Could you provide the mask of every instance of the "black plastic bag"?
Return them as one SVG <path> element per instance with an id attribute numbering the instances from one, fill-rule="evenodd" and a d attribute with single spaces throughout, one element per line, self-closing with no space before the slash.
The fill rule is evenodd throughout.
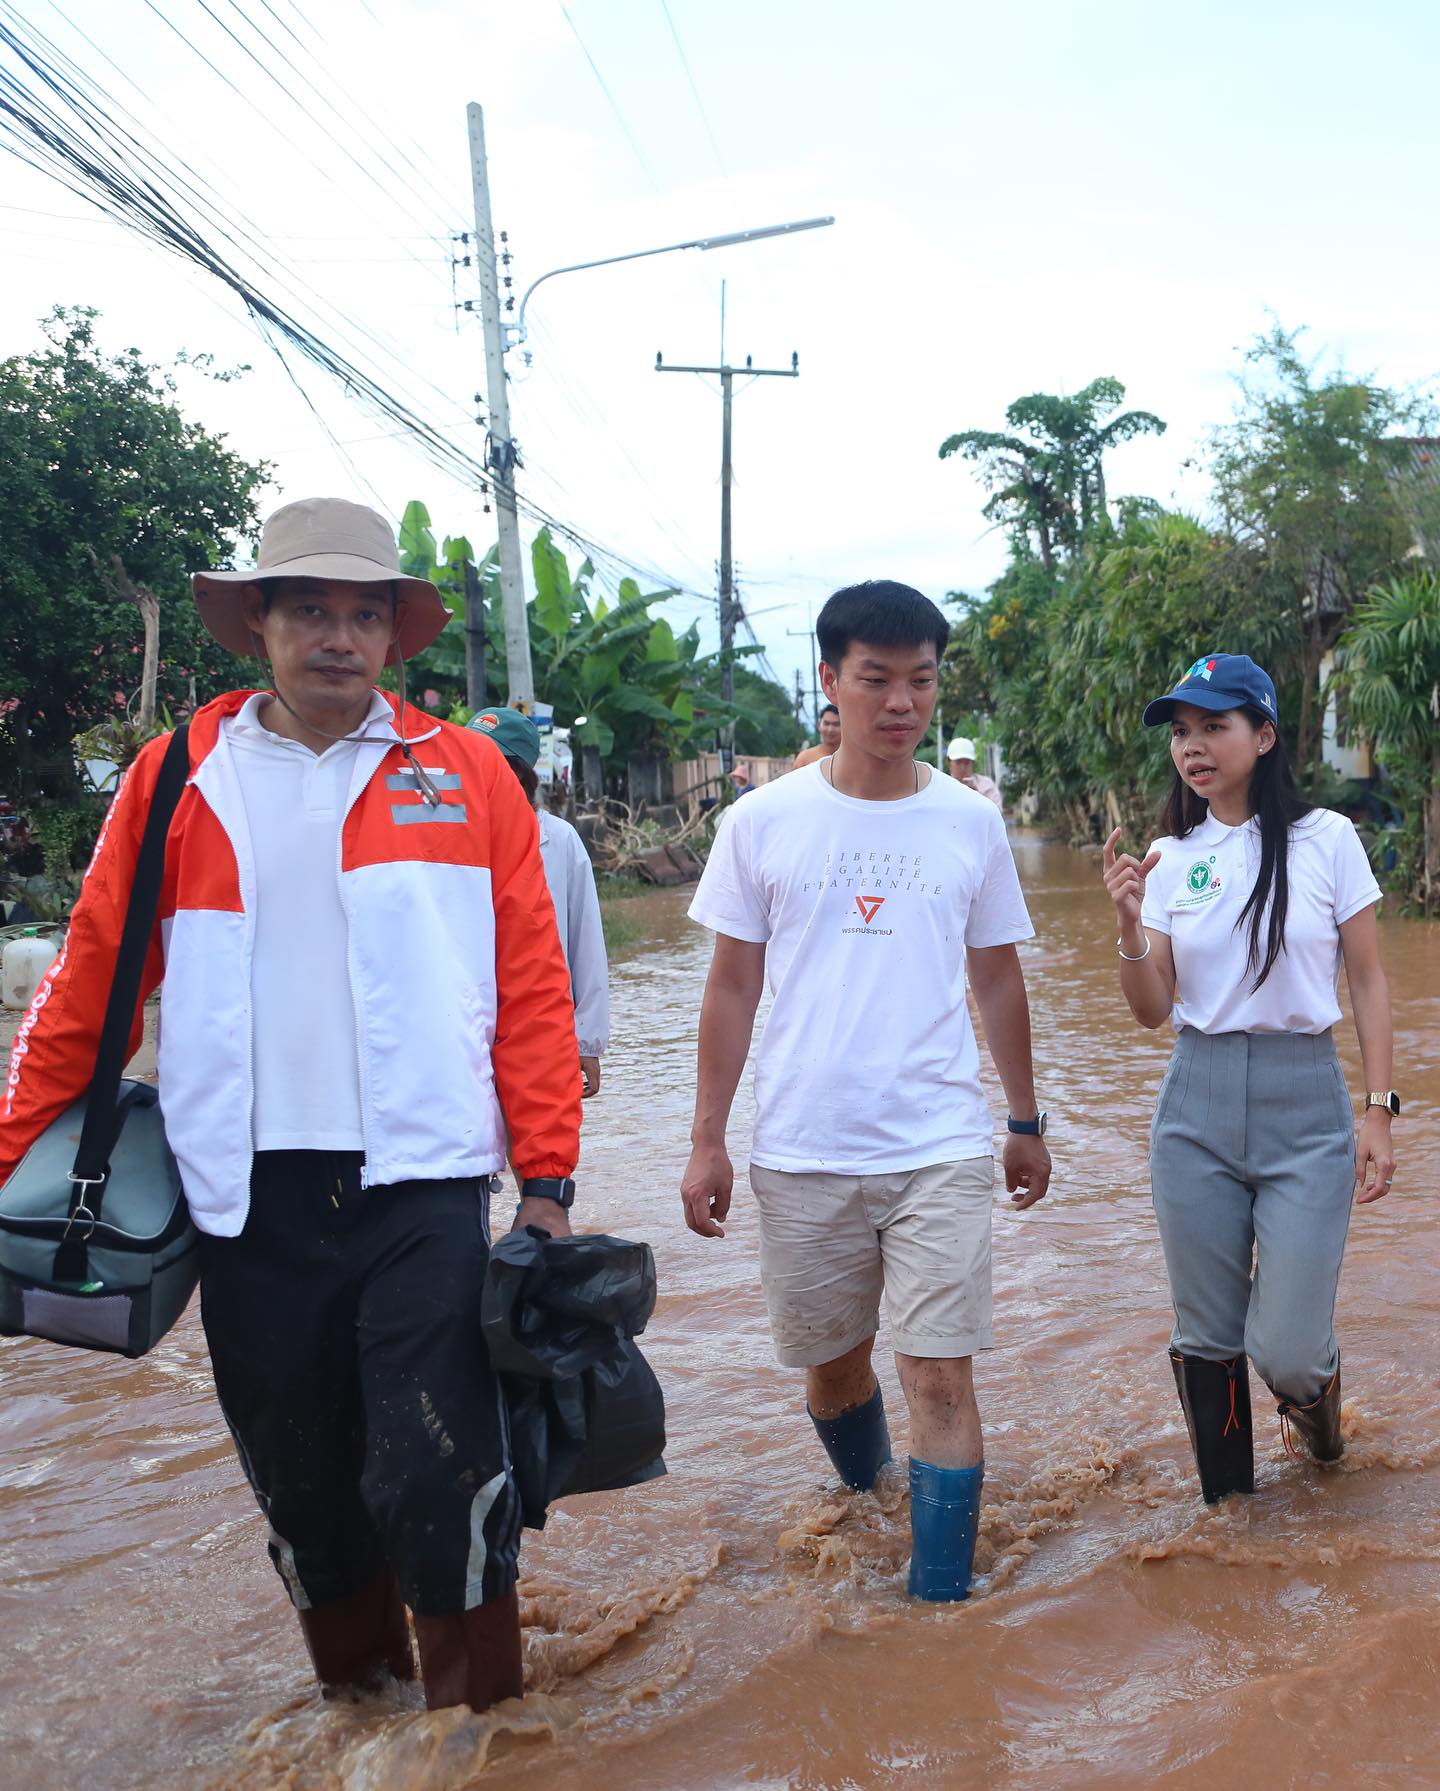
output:
<path id="1" fill-rule="evenodd" d="M 650 1246 L 602 1235 L 555 1239 L 534 1227 L 507 1234 L 493 1247 L 482 1293 L 482 1320 L 492 1367 L 501 1379 L 510 1421 L 512 1465 L 527 1527 L 543 1529 L 550 1503 L 559 1497 L 635 1485 L 664 1474 L 665 1423 L 663 1394 L 653 1372 L 633 1339 L 644 1330 L 657 1297 L 654 1261 Z"/>

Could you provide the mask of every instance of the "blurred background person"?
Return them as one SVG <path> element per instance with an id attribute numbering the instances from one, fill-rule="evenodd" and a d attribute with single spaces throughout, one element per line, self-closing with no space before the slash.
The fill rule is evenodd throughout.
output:
<path id="1" fill-rule="evenodd" d="M 818 720 L 819 743 L 804 749 L 795 757 L 794 768 L 798 769 L 834 754 L 841 742 L 841 727 L 839 711 L 832 702 L 821 710 Z"/>
<path id="2" fill-rule="evenodd" d="M 990 799 L 1003 813 L 1003 803 L 1000 789 L 993 779 L 975 771 L 976 749 L 974 740 L 964 736 L 957 736 L 950 741 L 947 752 L 949 775 Z"/>

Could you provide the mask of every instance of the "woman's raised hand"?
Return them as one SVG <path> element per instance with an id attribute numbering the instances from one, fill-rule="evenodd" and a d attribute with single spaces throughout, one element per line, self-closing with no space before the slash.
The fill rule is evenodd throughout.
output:
<path id="1" fill-rule="evenodd" d="M 1158 849 L 1153 851 L 1141 862 L 1126 852 L 1116 856 L 1115 848 L 1123 830 L 1117 827 L 1106 840 L 1103 850 L 1104 883 L 1115 907 L 1122 935 L 1129 934 L 1133 939 L 1141 925 L 1141 913 L 1147 876 L 1159 861 L 1161 855 Z"/>

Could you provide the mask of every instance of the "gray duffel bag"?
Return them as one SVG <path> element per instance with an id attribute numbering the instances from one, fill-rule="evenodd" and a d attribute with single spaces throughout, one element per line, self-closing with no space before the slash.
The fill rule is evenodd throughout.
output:
<path id="1" fill-rule="evenodd" d="M 69 1180 L 87 1107 L 83 1099 L 43 1132 L 0 1191 L 0 1332 L 28 1334 L 61 1343 L 118 1352 L 134 1358 L 144 1354 L 175 1324 L 189 1301 L 198 1279 L 198 1236 L 190 1220 L 175 1161 L 166 1144 L 157 1093 L 149 1084 L 126 1080 L 119 1088 L 120 1133 L 110 1153 L 110 1174 L 97 1218 L 84 1206 L 72 1222 L 68 1208 L 73 1189 Z M 83 1245 L 83 1267 L 77 1257 L 72 1279 L 56 1279 L 56 1256 L 67 1243 Z"/>
<path id="2" fill-rule="evenodd" d="M 39 1136 L 0 1190 L 0 1333 L 29 1335 L 64 1344 L 141 1356 L 163 1337 L 183 1313 L 198 1280 L 198 1236 L 191 1222 L 154 1086 L 121 1078 L 139 997 L 143 965 L 157 911 L 167 831 L 189 767 L 185 727 L 175 730 L 161 766 L 144 828 L 90 1089 Z"/>

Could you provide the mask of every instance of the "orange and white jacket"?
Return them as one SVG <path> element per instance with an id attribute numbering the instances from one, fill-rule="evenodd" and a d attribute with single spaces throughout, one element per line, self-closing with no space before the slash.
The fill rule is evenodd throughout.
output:
<path id="1" fill-rule="evenodd" d="M 508 1152 L 519 1176 L 570 1176 L 579 1156 L 580 1082 L 570 985 L 539 852 L 537 818 L 495 744 L 478 733 L 427 719 L 420 737 L 408 736 L 419 764 L 439 778 L 443 806 L 431 816 L 397 743 L 379 759 L 358 762 L 342 827 L 337 877 L 347 919 L 353 1010 L 335 1023 L 357 1026 L 367 1183 L 480 1176 L 500 1170 Z M 195 1224 L 215 1236 L 237 1236 L 246 1221 L 252 1153 L 251 966 L 255 888 L 249 829 L 229 743 L 220 725 L 254 694 L 242 690 L 203 706 L 189 724 L 190 773 L 169 832 L 159 914 L 145 969 L 141 1000 L 163 982 L 158 1065 L 162 1112 Z M 111 805 L 72 917 L 64 949 L 42 981 L 15 1037 L 0 1114 L 0 1184 L 40 1133 L 88 1086 L 146 813 L 167 740 L 159 738 L 141 751 Z M 130 1050 L 139 1045 L 143 1015 L 137 1006 Z"/>

